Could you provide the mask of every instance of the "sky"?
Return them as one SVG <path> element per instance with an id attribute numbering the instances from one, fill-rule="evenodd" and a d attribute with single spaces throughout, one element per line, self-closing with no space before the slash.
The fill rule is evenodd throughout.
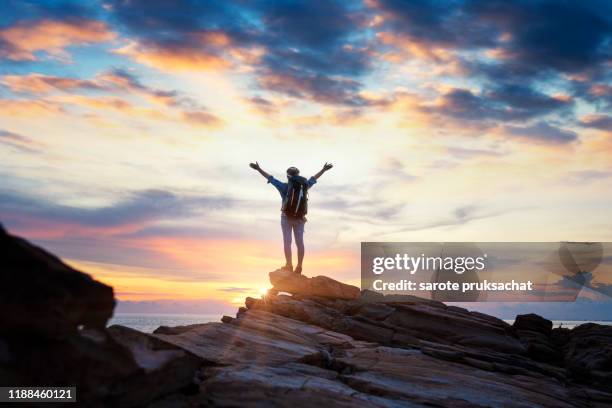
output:
<path id="1" fill-rule="evenodd" d="M 612 3 L 605 1 L 426 1 L 367 0 L 355 2 L 142 0 L 32 1 L 0 0 L 0 222 L 10 231 L 49 249 L 72 265 L 113 286 L 118 299 L 125 304 L 173 304 L 204 313 L 231 311 L 248 295 L 257 296 L 268 286 L 267 273 L 282 265 L 279 193 L 247 164 L 257 160 L 264 170 L 282 179 L 288 166 L 297 166 L 306 177 L 317 172 L 327 160 L 335 165 L 310 191 L 305 275 L 323 274 L 358 285 L 360 241 L 612 241 Z M 600 277 L 599 284 L 612 284 L 612 277 Z"/>

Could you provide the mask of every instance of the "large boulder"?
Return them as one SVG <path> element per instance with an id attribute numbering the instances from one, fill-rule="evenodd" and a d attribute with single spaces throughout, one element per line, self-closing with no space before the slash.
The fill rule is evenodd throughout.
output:
<path id="1" fill-rule="evenodd" d="M 526 346 L 528 355 L 532 358 L 537 361 L 552 363 L 557 363 L 561 361 L 563 357 L 560 349 L 556 346 L 554 341 L 551 337 L 552 331 L 552 321 L 535 314 L 524 314 L 522 315 L 517 315 L 513 326 L 522 343 Z"/>
<path id="2" fill-rule="evenodd" d="M 300 274 L 296 274 L 285 270 L 280 269 L 269 273 L 270 281 L 276 291 L 311 296 L 318 296 L 326 298 L 339 299 L 357 299 L 360 295 L 360 290 L 358 287 L 346 284 L 340 282 L 325 276 L 318 276 L 310 278 Z"/>
<path id="3" fill-rule="evenodd" d="M 10 235 L 0 228 L 0 251 L 2 258 L 0 297 L 0 384 L 15 386 L 76 386 L 77 400 L 82 406 L 97 407 L 115 406 L 122 407 L 142 406 L 160 397 L 194 386 L 194 375 L 203 363 L 201 359 L 186 351 L 150 335 L 118 326 L 106 329 L 107 321 L 112 315 L 115 302 L 112 288 L 95 280 L 90 276 L 71 268 L 54 256 L 22 239 Z"/>
<path id="4" fill-rule="evenodd" d="M 112 385 L 111 391 L 104 399 L 108 406 L 140 406 L 159 397 L 181 391 L 195 385 L 195 375 L 202 365 L 202 360 L 190 352 L 159 339 L 154 336 L 126 327 L 115 325 L 110 327 L 108 331 L 113 341 L 129 351 L 136 367 L 128 377 L 121 379 L 117 377 Z"/>
<path id="5" fill-rule="evenodd" d="M 513 325 L 515 329 L 520 330 L 524 330 L 544 334 L 542 335 L 548 336 L 551 334 L 553 323 L 549 320 L 544 318 L 536 314 L 531 313 L 531 314 L 516 315 L 515 321 Z"/>
<path id="6" fill-rule="evenodd" d="M 7 341 L 6 355 L 0 356 L 0 383 L 15 386 L 43 385 L 48 386 L 77 386 L 77 399 L 83 406 L 98 407 L 116 406 L 121 407 L 137 407 L 170 393 L 179 392 L 194 385 L 194 374 L 203 364 L 199 358 L 188 352 L 145 333 L 114 325 L 109 330 L 83 329 L 73 336 L 62 340 L 49 340 L 32 336 L 25 336 L 16 341 Z M 4 342 L 0 336 L 0 345 Z"/>
<path id="7" fill-rule="evenodd" d="M 0 228 L 0 250 L 2 254 L 0 294 L 0 333 L 8 336 L 25 333 L 50 338 L 61 338 L 76 333 L 79 327 L 96 328 L 104 328 L 108 320 L 112 315 L 115 304 L 112 287 L 97 281 L 87 274 L 78 271 L 65 264 L 58 258 L 20 238 L 8 234 L 4 229 Z"/>
<path id="8" fill-rule="evenodd" d="M 588 323 L 578 326 L 569 332 L 569 337 L 563 348 L 565 363 L 572 379 L 581 383 L 594 384 L 612 391 L 612 326 L 604 326 L 592 323 Z"/>

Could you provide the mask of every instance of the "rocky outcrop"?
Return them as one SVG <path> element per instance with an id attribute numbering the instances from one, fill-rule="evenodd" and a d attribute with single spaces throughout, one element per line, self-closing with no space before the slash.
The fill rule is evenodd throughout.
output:
<path id="1" fill-rule="evenodd" d="M 109 395 L 105 395 L 101 398 L 106 406 L 124 406 L 129 407 L 140 406 L 159 397 L 182 391 L 188 391 L 190 386 L 195 387 L 195 377 L 199 369 L 203 364 L 202 360 L 185 350 L 170 344 L 153 336 L 125 327 L 114 325 L 107 330 L 114 342 L 129 352 L 136 366 L 126 378 L 115 378 Z"/>
<path id="2" fill-rule="evenodd" d="M 360 289 L 354 286 L 345 284 L 325 276 L 318 276 L 310 278 L 300 274 L 296 274 L 290 271 L 280 269 L 269 273 L 270 281 L 275 292 L 286 292 L 296 294 L 321 297 L 335 299 L 355 299 L 360 297 Z"/>
<path id="3" fill-rule="evenodd" d="M 553 341 L 552 330 L 552 322 L 540 316 L 533 314 L 527 314 L 523 315 L 517 315 L 513 325 L 519 338 L 526 348 L 528 356 L 537 361 L 552 363 L 559 363 L 563 358 L 561 350 Z"/>
<path id="4" fill-rule="evenodd" d="M 527 314 L 523 315 L 517 315 L 513 326 L 516 330 L 527 331 L 541 334 L 546 336 L 550 336 L 552 329 L 552 322 L 538 315 L 534 314 Z"/>
<path id="5" fill-rule="evenodd" d="M 612 326 L 603 326 L 591 323 L 587 323 L 577 327 L 567 333 L 567 338 L 566 342 L 562 344 L 564 363 L 572 380 L 584 384 L 589 384 L 603 389 L 612 390 Z"/>
<path id="6" fill-rule="evenodd" d="M 207 362 L 199 392 L 191 396 L 172 397 L 177 406 L 291 406 L 304 407 L 313 405 L 351 407 L 365 406 L 384 407 L 421 407 L 425 406 L 456 407 L 573 407 L 608 406 L 612 401 L 612 389 L 605 379 L 612 378 L 612 367 L 605 365 L 609 354 L 600 350 L 612 345 L 612 329 L 596 325 L 580 327 L 569 332 L 564 345 L 557 345 L 555 334 L 557 329 L 547 331 L 550 322 L 538 317 L 519 317 L 514 327 L 494 317 L 433 301 L 410 297 L 388 301 L 383 297 L 368 295 L 358 299 L 346 300 L 300 295 L 270 294 L 261 299 L 247 298 L 245 308 L 241 308 L 235 318 L 225 316 L 222 323 L 209 323 L 171 334 L 167 331 L 156 337 L 192 352 Z M 533 332 L 546 336 L 546 343 L 568 359 L 545 362 L 532 357 L 533 350 L 520 332 Z M 586 371 L 579 382 L 576 377 L 575 365 Z M 578 343 L 586 347 L 581 352 Z"/>
<path id="7" fill-rule="evenodd" d="M 2 284 L 0 288 L 0 383 L 4 386 L 77 386 L 76 397 L 81 406 L 102 407 L 112 406 L 123 407 L 141 406 L 168 394 L 186 390 L 193 386 L 196 372 L 203 364 L 202 360 L 187 351 L 150 335 L 126 328 L 116 326 L 106 329 L 107 320 L 111 317 L 115 303 L 112 288 L 97 281 L 63 263 L 59 259 L 19 238 L 10 235 L 0 228 L 0 250 L 2 254 Z"/>
<path id="8" fill-rule="evenodd" d="M 77 399 L 83 406 L 154 407 L 312 407 L 607 407 L 612 405 L 612 327 L 588 324 L 572 329 L 553 329 L 551 322 L 536 315 L 521 315 L 512 326 L 494 317 L 435 301 L 409 296 L 385 296 L 346 285 L 326 277 L 309 278 L 272 272 L 270 277 L 275 289 L 261 299 L 247 298 L 235 317 L 224 316 L 221 322 L 158 328 L 153 336 L 120 326 L 104 327 L 114 301 L 108 295 L 109 288 L 23 241 L 4 234 L 0 242 L 12 251 L 10 267 L 2 272 L 10 282 L 19 282 L 21 272 L 42 283 L 53 279 L 49 293 L 36 286 L 35 295 L 10 295 L 0 299 L 0 305 L 28 317 L 44 304 L 57 311 L 53 326 L 34 318 L 32 326 L 9 319 L 0 333 L 0 382 L 12 385 L 77 385 Z M 33 300 L 35 308 L 30 310 L 24 300 Z"/>
<path id="9" fill-rule="evenodd" d="M 65 264 L 58 258 L 20 238 L 9 235 L 0 227 L 0 247 L 2 255 L 2 284 L 0 284 L 0 322 L 0 334 L 29 333 L 33 336 L 41 336 L 51 338 L 65 337 L 74 334 L 80 326 L 91 328 L 104 328 L 108 319 L 112 316 L 115 303 L 112 288 L 93 279 L 88 275 L 77 271 Z"/>

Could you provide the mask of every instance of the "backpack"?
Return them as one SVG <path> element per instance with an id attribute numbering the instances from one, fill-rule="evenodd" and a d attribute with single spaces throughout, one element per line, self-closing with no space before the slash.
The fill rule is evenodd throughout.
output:
<path id="1" fill-rule="evenodd" d="M 281 210 L 288 216 L 302 219 L 307 213 L 307 192 L 308 188 L 307 179 L 298 175 L 288 178 L 288 186 L 287 193 L 283 201 Z"/>

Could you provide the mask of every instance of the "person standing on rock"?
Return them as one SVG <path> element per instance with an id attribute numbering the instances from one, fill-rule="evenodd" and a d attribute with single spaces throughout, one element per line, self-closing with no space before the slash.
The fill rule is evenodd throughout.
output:
<path id="1" fill-rule="evenodd" d="M 272 184 L 279 192 L 282 198 L 281 217 L 281 225 L 286 263 L 281 269 L 301 274 L 303 261 L 305 250 L 303 236 L 304 232 L 305 216 L 307 212 L 308 191 L 326 171 L 330 170 L 334 166 L 330 163 L 326 163 L 320 171 L 313 176 L 307 179 L 299 175 L 299 170 L 295 167 L 289 167 L 286 172 L 288 181 L 286 183 L 280 181 L 262 169 L 257 162 L 250 163 L 250 167 L 256 170 Z M 298 254 L 298 262 L 294 271 L 292 264 L 292 252 L 291 248 L 292 240 L 292 231 L 295 238 Z"/>

